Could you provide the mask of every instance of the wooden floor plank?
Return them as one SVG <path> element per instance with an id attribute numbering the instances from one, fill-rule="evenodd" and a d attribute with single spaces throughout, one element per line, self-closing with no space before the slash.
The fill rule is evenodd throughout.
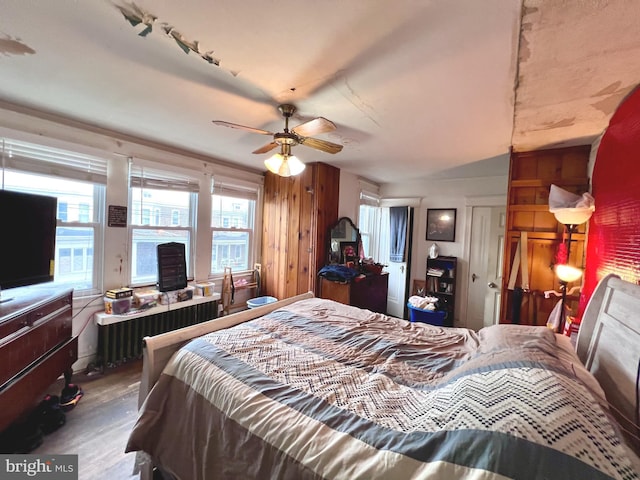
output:
<path id="1" fill-rule="evenodd" d="M 66 413 L 66 424 L 56 431 L 45 436 L 43 444 L 31 454 L 77 454 L 79 465 L 79 480 L 90 480 L 137 479 L 138 475 L 133 474 L 135 453 L 124 454 L 124 451 L 129 434 L 137 417 L 137 400 L 142 364 L 138 361 L 129 363 L 113 369 L 107 369 L 105 373 L 91 376 L 81 375 L 74 375 L 72 382 L 77 384 L 82 388 L 84 395 L 75 408 Z M 49 389 L 50 395 L 60 395 L 64 383 L 60 380 Z"/>

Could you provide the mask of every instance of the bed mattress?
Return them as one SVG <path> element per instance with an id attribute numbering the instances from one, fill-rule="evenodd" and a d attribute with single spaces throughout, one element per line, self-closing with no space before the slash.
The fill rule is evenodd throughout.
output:
<path id="1" fill-rule="evenodd" d="M 573 354 L 558 346 L 555 335 L 547 328 L 504 325 L 489 327 L 477 332 L 410 322 L 316 298 L 295 303 L 254 320 L 192 340 L 175 354 L 146 400 L 127 444 L 127 451 L 143 451 L 175 477 L 185 480 L 212 478 L 229 479 L 378 479 L 458 478 L 489 479 L 638 479 L 632 458 L 609 414 L 602 390 Z"/>

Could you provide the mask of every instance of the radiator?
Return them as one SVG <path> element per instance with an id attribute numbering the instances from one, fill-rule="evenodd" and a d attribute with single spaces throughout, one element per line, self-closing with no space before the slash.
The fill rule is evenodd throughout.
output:
<path id="1" fill-rule="evenodd" d="M 146 336 L 152 336 L 199 323 L 216 318 L 218 313 L 218 301 L 212 301 L 175 309 L 106 325 L 98 325 L 99 330 L 98 339 L 98 364 L 104 367 L 113 367 L 123 362 L 141 358 L 143 351 L 142 339 Z"/>

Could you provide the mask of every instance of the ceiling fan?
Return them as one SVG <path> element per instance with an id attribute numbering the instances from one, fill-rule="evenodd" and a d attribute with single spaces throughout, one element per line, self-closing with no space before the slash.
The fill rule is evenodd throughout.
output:
<path id="1" fill-rule="evenodd" d="M 304 164 L 291 154 L 291 147 L 299 144 L 332 154 L 340 152 L 344 146 L 338 144 L 311 137 L 315 135 L 332 131 L 337 128 L 334 123 L 322 117 L 318 117 L 303 123 L 289 130 L 289 118 L 296 112 L 296 107 L 291 104 L 282 104 L 277 107 L 285 119 L 284 131 L 275 133 L 265 130 L 214 119 L 213 124 L 244 130 L 253 133 L 273 136 L 273 141 L 253 151 L 254 154 L 266 153 L 280 146 L 280 152 L 264 162 L 269 170 L 282 176 L 296 175 L 304 169 Z"/>

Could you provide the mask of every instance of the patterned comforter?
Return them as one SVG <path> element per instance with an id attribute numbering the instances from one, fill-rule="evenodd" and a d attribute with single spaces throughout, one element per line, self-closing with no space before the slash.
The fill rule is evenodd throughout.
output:
<path id="1" fill-rule="evenodd" d="M 320 299 L 303 300 L 252 321 L 193 340 L 175 354 L 145 402 L 128 442 L 127 451 L 141 450 L 176 477 L 185 480 L 208 479 L 459 479 L 639 479 L 632 462 L 634 457 L 621 442 L 616 426 L 609 418 L 601 390 L 575 357 L 557 346 L 555 334 L 543 327 L 493 326 L 476 333 L 465 329 L 443 328 L 409 322 Z"/>

